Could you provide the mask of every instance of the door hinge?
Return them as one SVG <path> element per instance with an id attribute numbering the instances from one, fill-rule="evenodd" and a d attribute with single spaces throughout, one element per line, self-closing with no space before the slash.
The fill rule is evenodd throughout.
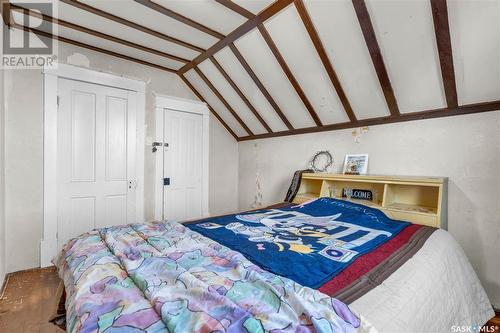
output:
<path id="1" fill-rule="evenodd" d="M 57 96 L 57 106 L 59 109 L 60 101 L 60 96 Z"/>
<path id="2" fill-rule="evenodd" d="M 166 186 L 170 185 L 170 178 L 163 178 L 163 185 Z"/>

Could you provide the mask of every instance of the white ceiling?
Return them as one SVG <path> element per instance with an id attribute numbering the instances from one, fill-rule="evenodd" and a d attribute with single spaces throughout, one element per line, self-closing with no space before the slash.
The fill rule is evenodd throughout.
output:
<path id="1" fill-rule="evenodd" d="M 394 1 L 390 0 L 366 0 L 366 5 L 401 114 L 446 107 L 446 102 L 430 2 L 425 0 Z M 355 115 L 359 120 L 388 116 L 389 111 L 351 0 L 304 0 L 304 4 Z M 500 1 L 478 0 L 448 1 L 449 24 L 459 105 L 500 100 Z M 350 121 L 294 5 L 290 5 L 263 23 L 278 50 L 324 125 Z M 314 127 L 315 122 L 258 29 L 253 29 L 233 42 L 255 75 L 295 129 Z M 161 33 L 208 50 L 220 39 L 131 0 L 80 0 L 85 4 Z M 55 16 L 60 19 L 152 49 L 191 61 L 201 53 L 195 50 L 163 39 L 59 1 Z M 180 14 L 223 35 L 228 35 L 249 19 L 213 0 L 154 0 L 154 3 Z M 227 45 L 213 56 L 274 133 L 287 130 L 287 126 Z M 178 71 L 185 63 L 62 26 L 56 26 L 56 34 L 83 43 Z M 212 62 L 209 58 L 197 66 L 254 134 L 266 134 L 267 130 Z M 185 72 L 185 77 L 238 136 L 243 137 L 249 134 L 194 70 Z M 274 2 L 269 0 L 236 0 L 232 1 L 256 15 Z M 22 15 L 14 12 L 13 16 L 16 24 L 23 24 Z"/>

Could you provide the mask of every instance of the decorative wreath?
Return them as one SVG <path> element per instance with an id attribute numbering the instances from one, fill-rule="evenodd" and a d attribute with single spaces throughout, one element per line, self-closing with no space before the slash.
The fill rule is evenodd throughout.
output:
<path id="1" fill-rule="evenodd" d="M 328 151 L 318 151 L 313 157 L 310 163 L 310 168 L 315 172 L 326 172 L 333 164 L 333 158 L 330 152 Z"/>

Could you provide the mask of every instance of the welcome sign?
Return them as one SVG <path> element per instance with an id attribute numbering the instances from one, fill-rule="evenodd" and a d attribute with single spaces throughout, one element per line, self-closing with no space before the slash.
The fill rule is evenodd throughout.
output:
<path id="1" fill-rule="evenodd" d="M 353 189 L 352 191 L 351 198 L 356 199 L 373 201 L 373 194 L 371 190 L 357 189 Z M 342 196 L 343 197 L 347 198 L 347 193 L 346 189 L 343 189 Z"/>

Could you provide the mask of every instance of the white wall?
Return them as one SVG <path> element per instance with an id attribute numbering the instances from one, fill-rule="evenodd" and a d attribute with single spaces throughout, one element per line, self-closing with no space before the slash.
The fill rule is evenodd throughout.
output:
<path id="1" fill-rule="evenodd" d="M 219 124 L 217 119 L 211 115 L 210 118 L 210 157 L 209 166 L 210 170 L 209 189 L 209 201 L 210 205 L 209 209 L 211 215 L 220 215 L 231 212 L 237 211 L 238 205 L 238 145 L 232 135 L 223 127 Z"/>
<path id="2" fill-rule="evenodd" d="M 5 274 L 5 204 L 5 198 L 4 167 L 4 147 L 5 143 L 4 130 L 4 91 L 3 87 L 4 77 L 4 70 L 0 68 L 0 287 L 3 283 Z M 4 25 L 2 20 L 2 22 L 0 25 L 0 45 L 3 45 L 2 40 Z M 3 55 L 3 47 L 0 51 L 0 59 Z"/>
<path id="3" fill-rule="evenodd" d="M 276 203 L 283 200 L 295 170 L 306 168 L 312 155 L 318 150 L 328 150 L 333 154 L 335 162 L 332 172 L 340 172 L 346 153 L 370 153 L 369 173 L 390 175 L 449 176 L 448 230 L 462 246 L 486 289 L 491 301 L 496 307 L 500 307 L 500 226 L 500 111 L 488 113 L 384 125 L 370 127 L 369 132 L 361 136 L 360 143 L 355 143 L 351 130 L 345 130 L 243 142 L 239 143 L 239 209 L 250 208 L 255 196 L 256 173 L 259 172 L 264 204 Z"/>
<path id="4" fill-rule="evenodd" d="M 6 172 L 6 257 L 11 259 L 7 261 L 6 270 L 10 272 L 39 266 L 39 245 L 41 237 L 43 220 L 43 141 L 42 76 L 40 70 L 7 70 L 5 74 L 6 132 L 5 166 Z M 80 64 L 88 63 L 91 68 L 146 81 L 146 142 L 151 142 L 154 135 L 154 99 L 153 92 L 185 98 L 196 99 L 187 86 L 174 74 L 69 45 L 59 44 L 59 62 L 66 62 L 69 55 L 73 64 L 76 60 Z M 210 191 L 210 210 L 216 214 L 228 209 L 235 210 L 237 206 L 236 194 L 237 190 L 237 143 L 222 127 L 215 118 L 211 117 L 210 130 L 210 184 L 219 184 L 224 186 L 214 186 Z M 153 220 L 154 208 L 154 156 L 149 147 L 145 148 L 145 220 Z M 219 167 L 222 161 L 234 161 L 227 170 L 234 176 L 228 181 L 225 173 L 221 173 Z"/>

